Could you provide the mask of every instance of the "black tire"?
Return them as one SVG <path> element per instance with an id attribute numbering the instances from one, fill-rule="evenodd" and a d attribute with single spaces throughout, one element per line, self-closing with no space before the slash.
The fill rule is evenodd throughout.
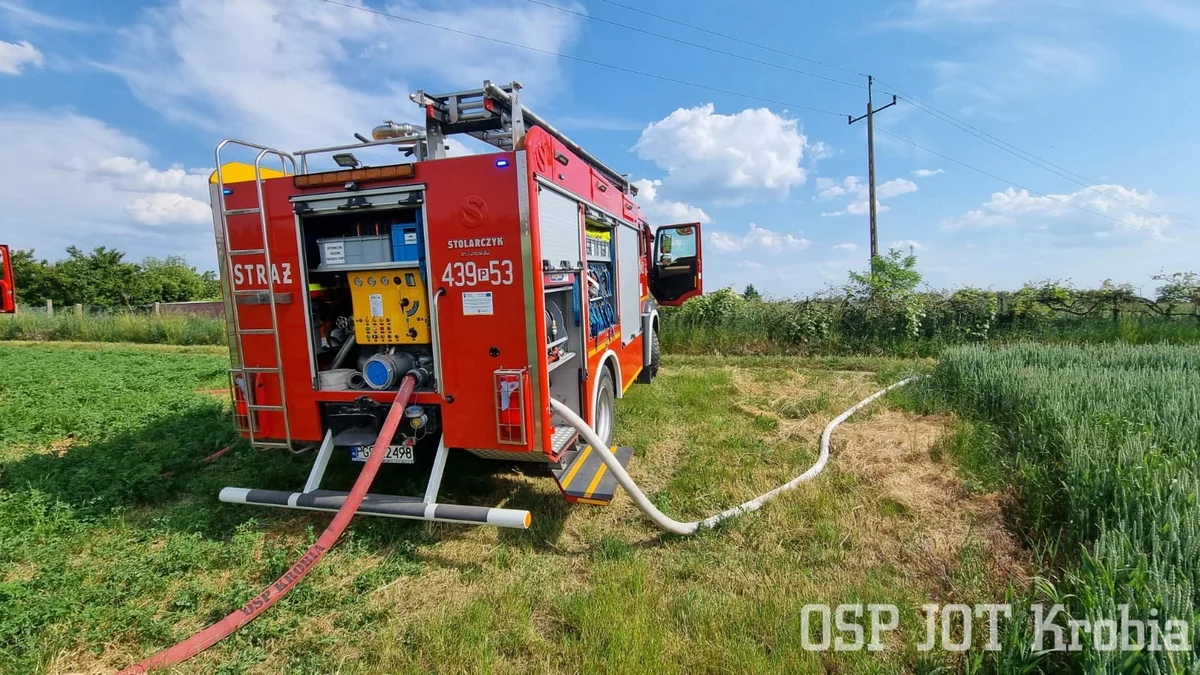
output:
<path id="1" fill-rule="evenodd" d="M 600 376 L 592 409 L 593 429 L 605 443 L 606 447 L 611 447 L 615 422 L 615 386 L 610 370 L 606 367 L 601 367 Z"/>
<path id="2" fill-rule="evenodd" d="M 659 338 L 657 330 L 652 329 L 651 336 L 650 357 L 649 370 L 651 378 L 658 376 L 660 364 L 660 353 Z"/>

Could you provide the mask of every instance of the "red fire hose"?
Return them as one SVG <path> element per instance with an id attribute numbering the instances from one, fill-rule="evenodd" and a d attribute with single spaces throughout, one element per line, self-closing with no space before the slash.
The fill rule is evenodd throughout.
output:
<path id="1" fill-rule="evenodd" d="M 316 542 L 286 573 L 239 609 L 213 625 L 142 662 L 122 670 L 119 675 L 141 673 L 183 662 L 210 647 L 250 622 L 290 591 L 316 564 L 333 545 L 348 525 L 364 498 L 387 452 L 379 451 L 371 454 L 341 508 Z M 375 448 L 386 448 L 395 434 L 407 403 L 415 388 L 416 380 L 413 375 L 406 375 L 403 381 L 376 441 Z"/>

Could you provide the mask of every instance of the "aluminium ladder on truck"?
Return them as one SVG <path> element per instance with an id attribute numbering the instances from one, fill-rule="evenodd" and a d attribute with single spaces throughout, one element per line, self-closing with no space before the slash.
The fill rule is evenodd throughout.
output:
<path id="1" fill-rule="evenodd" d="M 428 94 L 422 90 L 410 95 L 410 100 L 426 108 L 426 127 L 425 131 L 430 159 L 446 158 L 444 139 L 451 134 L 464 133 L 506 151 L 520 149 L 525 134 L 531 126 L 540 127 L 602 174 L 623 192 L 631 196 L 637 195 L 637 188 L 625 176 L 595 157 L 519 102 L 520 83 L 516 82 L 501 86 L 486 80 L 481 88 L 441 94 Z"/>
<path id="2" fill-rule="evenodd" d="M 283 370 L 282 350 L 278 328 L 277 299 L 271 254 L 267 215 L 264 204 L 262 160 L 269 155 L 278 157 L 285 175 L 297 173 L 295 161 L 291 154 L 252 143 L 230 139 L 220 142 L 216 149 L 216 195 L 220 224 L 221 246 L 225 267 L 225 277 L 230 280 L 226 293 L 226 308 L 231 318 L 231 346 L 232 358 L 230 376 L 237 389 L 241 391 L 246 404 L 246 429 L 252 446 L 256 448 L 284 447 L 292 450 L 293 443 Z M 230 210 L 227 206 L 221 152 L 229 144 L 258 151 L 254 164 L 256 206 Z M 263 255 L 267 282 L 267 289 L 239 290 L 233 287 L 235 257 Z M 230 247 L 229 217 L 258 216 L 262 239 L 262 248 L 234 249 Z M 271 335 L 274 343 L 275 366 L 247 366 L 243 338 L 248 335 Z M 282 415 L 285 441 L 264 441 L 256 436 L 256 416 L 257 412 L 276 412 Z M 249 304 L 268 304 L 270 328 L 242 328 L 239 307 L 241 297 Z M 255 396 L 255 381 L 262 375 L 274 376 L 278 380 L 280 404 L 259 404 Z"/>

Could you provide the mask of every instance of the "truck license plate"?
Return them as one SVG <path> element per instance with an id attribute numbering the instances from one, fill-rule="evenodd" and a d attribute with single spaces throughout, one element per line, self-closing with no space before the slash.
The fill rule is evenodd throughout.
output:
<path id="1" fill-rule="evenodd" d="M 413 450 L 412 446 L 404 445 L 393 445 L 388 447 L 383 462 L 387 463 L 414 464 L 414 459 Z M 374 446 L 351 446 L 351 460 L 359 462 L 365 462 L 370 456 Z"/>

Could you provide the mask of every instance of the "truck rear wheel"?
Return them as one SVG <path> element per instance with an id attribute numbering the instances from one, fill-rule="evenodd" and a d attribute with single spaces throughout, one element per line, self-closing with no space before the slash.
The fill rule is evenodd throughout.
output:
<path id="1" fill-rule="evenodd" d="M 615 387 L 611 372 L 607 367 L 601 367 L 600 377 L 592 410 L 593 429 L 600 438 L 605 442 L 606 446 L 611 447 L 612 443 L 615 417 Z"/>
<path id="2" fill-rule="evenodd" d="M 650 358 L 649 369 L 651 378 L 658 376 L 660 362 L 660 355 L 659 336 L 657 330 L 652 330 L 651 335 Z"/>

